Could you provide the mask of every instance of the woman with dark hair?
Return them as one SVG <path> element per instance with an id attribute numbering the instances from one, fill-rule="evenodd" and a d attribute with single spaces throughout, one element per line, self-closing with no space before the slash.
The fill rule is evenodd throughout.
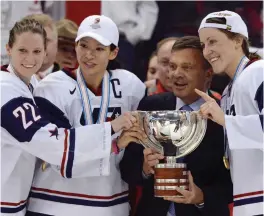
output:
<path id="1" fill-rule="evenodd" d="M 203 52 L 204 56 L 212 66 L 214 73 L 218 74 L 224 72 L 230 77 L 231 81 L 223 93 L 220 108 L 214 99 L 211 98 L 206 94 L 198 90 L 195 91 L 207 101 L 201 106 L 200 111 L 204 117 L 211 119 L 224 127 L 225 135 L 225 154 L 222 159 L 227 169 L 231 169 L 232 178 L 234 187 L 234 216 L 258 215 L 262 215 L 263 211 L 263 109 L 263 81 L 264 61 L 260 60 L 258 56 L 249 52 L 248 37 L 247 26 L 239 15 L 230 11 L 213 12 L 205 17 L 202 22 L 199 29 L 199 35 L 203 48 Z"/>
<path id="2" fill-rule="evenodd" d="M 114 62 L 119 50 L 118 46 L 119 34 L 116 24 L 109 18 L 105 16 L 94 15 L 85 18 L 79 26 L 75 44 L 76 55 L 79 66 L 76 70 L 69 70 L 63 69 L 46 77 L 38 86 L 34 92 L 36 102 L 45 116 L 60 126 L 77 127 L 83 125 L 103 124 L 116 118 L 124 112 L 135 110 L 145 93 L 145 85 L 132 73 L 121 69 L 117 69 L 118 65 Z M 135 141 L 142 136 L 142 131 L 136 126 L 129 131 L 123 132 L 112 136 L 113 144 L 112 153 L 109 159 L 110 163 L 109 176 L 100 176 L 96 175 L 97 171 L 104 169 L 103 165 L 93 164 L 89 166 L 82 166 L 85 171 L 91 170 L 88 176 L 81 176 L 85 178 L 68 179 L 64 179 L 54 170 L 45 164 L 37 166 L 30 197 L 30 203 L 28 207 L 28 215 L 62 215 L 66 216 L 79 215 L 114 216 L 129 216 L 128 189 L 128 185 L 121 179 L 119 167 L 119 163 L 123 155 L 123 149 L 130 141 Z M 65 178 L 71 178 L 71 175 L 66 175 Z M 86 141 L 93 142 L 93 139 Z M 118 134 L 120 136 L 117 141 Z"/>

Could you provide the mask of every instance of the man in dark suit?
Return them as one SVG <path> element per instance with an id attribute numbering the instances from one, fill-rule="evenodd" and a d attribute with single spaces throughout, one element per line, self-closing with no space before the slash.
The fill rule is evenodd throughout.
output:
<path id="1" fill-rule="evenodd" d="M 122 160 L 120 166 L 122 177 L 131 187 L 141 185 L 143 189 L 135 214 L 137 216 L 166 216 L 170 215 L 183 216 L 229 216 L 229 211 L 228 204 L 232 202 L 232 184 L 229 171 L 225 168 L 222 160 L 224 153 L 224 141 L 223 128 L 208 119 L 207 131 L 204 138 L 199 147 L 193 152 L 183 158 L 183 162 L 187 164 L 187 166 L 190 171 L 189 175 L 191 191 L 181 190 L 184 198 L 175 198 L 174 202 L 159 198 L 154 197 L 154 190 L 153 167 L 164 157 L 156 153 L 150 149 L 144 149 L 142 146 L 131 143 L 126 149 Z M 187 36 L 181 38 L 174 43 L 170 59 L 169 71 L 171 80 L 173 83 L 173 92 L 164 93 L 147 97 L 142 100 L 139 105 L 139 110 L 151 111 L 158 110 L 176 110 L 180 109 L 191 110 L 199 110 L 200 105 L 205 102 L 193 91 L 196 88 L 206 92 L 212 76 L 212 71 L 209 65 L 203 57 L 201 45 L 198 37 L 191 36 Z"/>

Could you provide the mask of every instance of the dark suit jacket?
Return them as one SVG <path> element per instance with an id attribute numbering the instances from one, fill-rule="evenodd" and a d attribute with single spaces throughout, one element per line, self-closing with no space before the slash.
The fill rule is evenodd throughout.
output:
<path id="1" fill-rule="evenodd" d="M 224 142 L 223 127 L 209 120 L 208 121 L 207 130 L 204 138 L 199 147 L 193 152 L 184 158 L 184 161 L 191 172 L 195 183 L 204 193 L 204 201 L 205 205 L 202 209 L 198 209 L 195 205 L 175 204 L 176 214 L 178 216 L 229 216 L 228 204 L 232 202 L 233 197 L 232 184 L 229 171 L 225 169 L 222 158 L 224 154 Z M 143 148 L 140 144 L 131 143 L 126 149 L 122 160 L 120 164 L 121 174 L 123 179 L 132 186 L 141 185 L 143 186 L 143 193 L 136 211 L 136 216 L 166 216 L 170 204 L 171 203 L 160 198 L 154 198 L 154 181 L 152 176 L 148 179 L 143 179 L 142 175 L 143 153 Z M 146 111 L 163 110 L 174 110 L 176 106 L 176 98 L 173 93 L 163 93 L 144 98 L 141 102 L 138 109 Z"/>

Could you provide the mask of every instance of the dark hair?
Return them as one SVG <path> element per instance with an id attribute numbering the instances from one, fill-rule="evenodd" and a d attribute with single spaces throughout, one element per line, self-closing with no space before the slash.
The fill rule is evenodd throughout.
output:
<path id="1" fill-rule="evenodd" d="M 183 36 L 185 37 L 178 38 L 175 42 L 172 48 L 171 52 L 175 52 L 176 51 L 185 49 L 190 48 L 199 50 L 204 61 L 205 70 L 206 69 L 212 68 L 208 61 L 204 58 L 203 53 L 203 49 L 201 44 L 200 41 L 199 37 L 195 36 Z"/>
<path id="2" fill-rule="evenodd" d="M 248 39 L 244 36 L 238 33 L 231 32 L 227 30 L 218 28 L 218 30 L 225 34 L 229 39 L 234 40 L 240 37 L 243 41 L 242 44 L 242 48 L 243 52 L 247 58 L 248 57 L 250 60 L 257 59 L 261 59 L 261 57 L 256 53 L 250 53 L 249 48 L 249 44 L 250 46 Z M 213 18 L 208 18 L 206 21 L 206 23 L 213 23 L 222 24 L 226 24 L 226 19 L 224 18 L 220 18 L 217 17 Z"/>
<path id="3" fill-rule="evenodd" d="M 46 51 L 47 41 L 47 35 L 45 30 L 41 24 L 35 20 L 33 19 L 24 19 L 16 23 L 10 31 L 9 33 L 9 37 L 8 46 L 12 48 L 15 42 L 16 38 L 16 36 L 26 32 L 31 32 L 35 34 L 39 34 L 42 36 L 44 44 L 44 48 Z"/>
<path id="4" fill-rule="evenodd" d="M 110 60 L 108 63 L 106 70 L 113 70 L 122 68 L 122 66 L 120 62 L 119 63 L 118 59 L 113 59 L 115 60 Z M 115 50 L 117 47 L 116 45 L 112 44 L 110 46 L 110 50 L 111 52 Z"/>

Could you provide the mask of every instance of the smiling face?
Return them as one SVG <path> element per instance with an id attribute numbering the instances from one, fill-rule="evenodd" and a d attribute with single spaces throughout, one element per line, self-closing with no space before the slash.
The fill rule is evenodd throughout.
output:
<path id="1" fill-rule="evenodd" d="M 237 58 L 242 55 L 241 48 L 241 44 L 238 44 L 238 41 L 229 39 L 226 34 L 215 28 L 204 28 L 199 31 L 199 35 L 201 43 L 203 47 L 203 54 L 204 56 L 212 66 L 214 73 L 218 74 L 232 70 L 233 70 L 234 66 L 233 63 L 237 64 Z M 239 47 L 240 45 L 240 50 L 238 49 Z"/>
<path id="2" fill-rule="evenodd" d="M 29 78 L 39 70 L 43 63 L 46 54 L 44 45 L 44 41 L 43 36 L 37 33 L 33 33 L 29 31 L 30 32 L 24 32 L 20 34 L 16 34 L 15 37 L 15 41 L 11 47 L 8 45 L 6 46 L 8 55 L 10 56 L 10 60 L 12 65 L 17 73 L 19 73 L 21 76 Z"/>
<path id="3" fill-rule="evenodd" d="M 205 61 L 200 50 L 192 48 L 187 48 L 173 51 L 170 58 L 169 67 L 169 76 L 171 80 L 172 84 L 172 90 L 175 95 L 176 96 L 183 100 L 186 104 L 190 104 L 197 100 L 199 97 L 194 90 L 196 88 L 200 90 L 205 91 L 207 87 L 208 83 L 211 79 L 212 74 L 210 69 L 205 69 Z"/>
<path id="4" fill-rule="evenodd" d="M 89 37 L 85 37 L 85 38 L 80 39 L 76 46 L 76 51 L 77 59 L 83 73 L 85 73 L 89 75 L 104 74 L 108 64 L 109 60 L 112 60 L 116 58 L 118 52 L 118 48 L 117 48 L 113 51 L 110 50 L 110 46 L 104 46 L 94 39 Z"/>

